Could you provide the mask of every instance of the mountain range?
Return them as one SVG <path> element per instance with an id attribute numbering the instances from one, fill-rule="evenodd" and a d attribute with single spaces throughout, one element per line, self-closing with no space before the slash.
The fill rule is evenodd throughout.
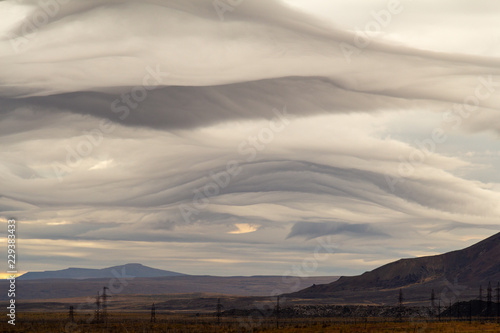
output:
<path id="1" fill-rule="evenodd" d="M 337 280 L 337 276 L 292 277 L 288 276 L 232 276 L 228 277 L 201 275 L 190 275 L 148 267 L 141 264 L 128 264 L 100 269 L 70 268 L 56 271 L 34 272 L 29 272 L 19 277 L 17 283 L 16 298 L 24 300 L 44 300 L 63 299 L 93 296 L 104 287 L 109 287 L 109 292 L 127 297 L 131 295 L 209 294 L 241 296 L 267 296 L 272 294 L 278 289 L 284 292 L 299 290 L 311 285 L 331 282 Z M 8 280 L 1 280 L 0 288 L 8 287 Z M 7 295 L 0 295 L 0 300 L 6 299 Z"/>
<path id="2" fill-rule="evenodd" d="M 69 268 L 61 270 L 37 272 L 28 272 L 17 278 L 20 280 L 29 280 L 52 279 L 78 279 L 101 278 L 115 278 L 124 274 L 135 278 L 140 277 L 160 277 L 185 276 L 185 274 L 164 270 L 149 267 L 136 263 L 130 263 L 123 265 L 100 269 L 76 268 Z"/>
<path id="3" fill-rule="evenodd" d="M 340 277 L 337 281 L 327 284 L 313 286 L 292 294 L 290 296 L 302 298 L 332 298 L 341 303 L 395 303 L 400 289 L 406 294 L 407 300 L 416 303 L 429 300 L 432 289 L 435 289 L 436 298 L 442 296 L 443 300 L 477 297 L 480 286 L 485 290 L 490 281 L 495 287 L 500 279 L 500 232 L 486 239 L 464 249 L 438 255 L 398 260 L 358 276 Z"/>
<path id="4" fill-rule="evenodd" d="M 435 293 L 436 302 L 444 304 L 461 300 L 477 299 L 482 285 L 484 298 L 489 282 L 495 289 L 500 278 L 500 232 L 467 248 L 438 255 L 398 260 L 357 276 L 295 278 L 293 291 L 289 280 L 279 276 L 226 277 L 189 275 L 156 269 L 138 264 L 130 264 L 102 269 L 89 269 L 71 268 L 59 271 L 35 272 L 27 273 L 19 278 L 19 296 L 23 299 L 49 299 L 86 296 L 92 295 L 120 274 L 132 277 L 120 293 L 126 295 L 160 295 L 186 293 L 212 293 L 243 296 L 267 296 L 280 289 L 288 301 L 297 304 L 356 304 L 393 305 L 397 304 L 400 291 L 403 292 L 405 305 L 425 305 L 430 302 L 431 292 Z"/>

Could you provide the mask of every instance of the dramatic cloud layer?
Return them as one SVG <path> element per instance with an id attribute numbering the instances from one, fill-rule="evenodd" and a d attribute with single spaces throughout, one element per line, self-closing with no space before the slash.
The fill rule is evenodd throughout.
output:
<path id="1" fill-rule="evenodd" d="M 72 265 L 99 267 L 127 259 L 171 270 L 197 274 L 282 274 L 312 258 L 318 263 L 308 274 L 354 274 L 399 257 L 431 254 L 462 247 L 497 231 L 500 196 L 496 168 L 500 163 L 498 144 L 500 97 L 500 61 L 496 46 L 481 52 L 468 52 L 466 43 L 432 50 L 438 38 L 425 43 L 409 37 L 421 48 L 403 44 L 408 28 L 398 20 L 404 15 L 413 25 L 433 8 L 431 4 L 389 6 L 381 1 L 376 8 L 358 3 L 316 1 L 305 10 L 324 12 L 333 3 L 347 10 L 344 16 L 362 22 L 359 30 L 302 12 L 303 1 L 248 0 L 219 7 L 207 0 L 90 1 L 53 1 L 51 7 L 36 7 L 27 1 L 0 1 L 0 11 L 10 15 L 0 26 L 0 205 L 0 218 L 17 217 L 23 250 L 23 270 L 63 268 Z M 491 16 L 491 7 L 470 14 L 478 19 Z M 318 247 L 328 255 L 319 260 L 313 255 Z M 453 21 L 464 14 L 453 10 L 448 15 Z M 454 35 L 460 33 L 461 26 L 449 26 Z M 422 32 L 433 25 L 419 21 Z M 455 2 L 445 2 L 444 8 L 455 8 Z M 368 15 L 356 18 L 359 10 Z"/>

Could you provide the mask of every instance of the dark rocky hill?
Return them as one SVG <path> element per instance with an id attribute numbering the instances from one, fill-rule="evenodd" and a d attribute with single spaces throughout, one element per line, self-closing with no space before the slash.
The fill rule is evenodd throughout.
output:
<path id="1" fill-rule="evenodd" d="M 403 259 L 390 263 L 358 276 L 343 277 L 332 283 L 310 287 L 290 295 L 294 297 L 309 298 L 320 298 L 329 297 L 337 298 L 338 301 L 347 303 L 358 302 L 362 303 L 371 302 L 378 303 L 395 302 L 397 293 L 401 287 L 406 293 L 407 299 L 416 299 L 430 296 L 431 289 L 435 289 L 437 295 L 447 294 L 446 298 L 472 297 L 472 295 L 476 295 L 480 285 L 485 288 L 489 281 L 495 284 L 500 280 L 500 232 L 486 239 L 467 248 L 439 255 L 407 259 Z"/>

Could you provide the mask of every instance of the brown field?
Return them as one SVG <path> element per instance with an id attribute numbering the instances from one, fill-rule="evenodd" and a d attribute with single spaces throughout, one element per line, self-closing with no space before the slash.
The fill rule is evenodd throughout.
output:
<path id="1" fill-rule="evenodd" d="M 140 332 L 157 333 L 166 332 L 185 333 L 208 332 L 220 333 L 233 332 L 334 332 L 341 333 L 356 332 L 500 332 L 500 326 L 497 322 L 465 321 L 435 321 L 429 322 L 422 320 L 415 321 L 407 319 L 402 321 L 396 321 L 392 318 L 385 319 L 381 318 L 352 319 L 338 318 L 281 318 L 277 329 L 276 318 L 222 317 L 219 325 L 213 315 L 183 315 L 157 314 L 155 323 L 150 323 L 150 314 L 145 312 L 139 313 L 109 313 L 107 323 L 90 323 L 93 317 L 92 313 L 80 314 L 76 316 L 74 323 L 69 322 L 67 313 L 20 313 L 16 319 L 16 326 L 9 325 L 5 320 L 0 324 L 0 332 L 10 332 L 57 333 L 62 332 L 85 333 L 95 332 L 110 333 L 127 333 Z"/>

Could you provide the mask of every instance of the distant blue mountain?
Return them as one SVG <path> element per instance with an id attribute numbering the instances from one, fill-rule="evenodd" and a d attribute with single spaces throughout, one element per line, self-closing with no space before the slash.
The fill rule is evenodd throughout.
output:
<path id="1" fill-rule="evenodd" d="M 79 279 L 102 278 L 115 278 L 124 274 L 134 277 L 162 277 L 183 276 L 187 275 L 185 274 L 148 267 L 141 264 L 133 263 L 123 265 L 100 269 L 70 268 L 54 271 L 32 272 L 28 272 L 17 278 L 20 280 L 57 279 Z"/>

